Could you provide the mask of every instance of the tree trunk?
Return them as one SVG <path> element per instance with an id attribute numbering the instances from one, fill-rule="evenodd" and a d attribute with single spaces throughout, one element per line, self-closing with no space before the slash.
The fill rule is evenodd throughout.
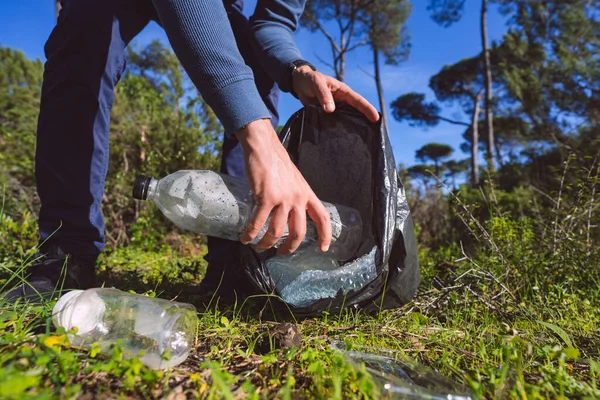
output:
<path id="1" fill-rule="evenodd" d="M 61 0 L 55 0 L 55 5 L 56 19 L 58 19 L 59 14 L 62 7 L 61 4 Z"/>
<path id="2" fill-rule="evenodd" d="M 384 96 L 381 81 L 379 61 L 379 51 L 377 46 L 373 44 L 372 47 L 373 51 L 374 63 L 374 72 L 376 85 L 380 107 L 381 113 L 382 123 L 388 133 L 389 133 L 388 121 Z"/>
<path id="3" fill-rule="evenodd" d="M 475 99 L 474 109 L 472 119 L 471 128 L 472 132 L 471 153 L 471 181 L 473 185 L 477 185 L 479 182 L 479 173 L 478 154 L 479 134 L 478 129 L 479 115 L 481 110 L 480 107 L 481 98 L 482 94 L 482 90 L 480 90 Z"/>
<path id="4" fill-rule="evenodd" d="M 341 50 L 339 54 L 339 71 L 337 79 L 341 81 L 343 81 L 345 73 L 345 65 L 346 39 L 343 33 L 342 34 L 340 40 L 340 50 Z"/>
<path id="5" fill-rule="evenodd" d="M 501 144 L 497 142 L 495 142 L 495 146 L 496 158 L 499 166 L 501 169 L 504 165 L 504 160 L 502 159 Z"/>
<path id="6" fill-rule="evenodd" d="M 487 10 L 488 0 L 482 0 L 481 15 L 481 33 L 484 62 L 485 66 L 485 117 L 487 138 L 486 142 L 487 146 L 487 150 L 486 157 L 489 172 L 494 172 L 494 143 L 495 145 L 493 126 L 492 103 L 492 77 L 490 53 L 488 48 L 487 25 L 487 20 L 486 16 Z"/>
<path id="7" fill-rule="evenodd" d="M 338 52 L 332 44 L 333 66 L 335 78 L 343 83 L 345 71 L 345 50 Z"/>

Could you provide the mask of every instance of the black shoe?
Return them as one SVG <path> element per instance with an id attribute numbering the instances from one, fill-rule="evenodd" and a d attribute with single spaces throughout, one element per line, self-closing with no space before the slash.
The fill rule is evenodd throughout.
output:
<path id="1" fill-rule="evenodd" d="M 198 290 L 201 299 L 200 302 L 206 305 L 210 304 L 214 305 L 217 303 L 221 306 L 239 306 L 247 300 L 251 296 L 258 294 L 249 281 L 249 277 L 241 269 L 241 260 L 237 262 L 225 262 L 221 263 L 215 262 L 210 262 L 207 268 L 206 274 L 202 281 Z"/>
<path id="2" fill-rule="evenodd" d="M 244 275 L 239 273 L 233 274 L 229 265 L 223 263 L 211 262 L 207 268 L 206 274 L 203 279 L 198 290 L 202 302 L 206 304 L 217 302 L 222 305 L 230 305 L 235 303 L 239 294 L 239 278 Z"/>
<path id="3" fill-rule="evenodd" d="M 26 282 L 22 283 L 0 296 L 0 298 L 11 302 L 15 302 L 20 299 L 34 303 L 40 303 L 44 300 L 50 300 L 61 295 L 71 289 L 86 289 L 95 286 L 95 270 L 96 256 L 82 256 L 65 254 L 59 246 L 49 246 L 48 251 L 35 257 L 36 261 L 28 268 Z"/>
<path id="4" fill-rule="evenodd" d="M 243 275 L 238 268 L 232 268 L 232 265 L 239 261 L 239 256 L 241 245 L 240 243 L 212 237 L 208 237 L 208 247 L 209 251 L 205 259 L 208 263 L 207 269 L 204 277 L 198 289 L 199 302 L 206 304 L 213 304 L 217 302 L 222 305 L 235 303 L 239 281 Z"/>

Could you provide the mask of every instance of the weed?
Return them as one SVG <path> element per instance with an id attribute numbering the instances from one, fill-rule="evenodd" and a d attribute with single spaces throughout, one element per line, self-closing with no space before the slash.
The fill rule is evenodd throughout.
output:
<path id="1" fill-rule="evenodd" d="M 372 315 L 349 309 L 304 320 L 293 320 L 303 337 L 300 347 L 278 349 L 268 332 L 274 323 L 247 313 L 244 301 L 232 309 L 215 307 L 200 310 L 196 344 L 185 363 L 166 371 L 148 370 L 137 358 L 126 359 L 117 345 L 107 355 L 96 348 L 82 349 L 71 346 L 65 331 L 52 329 L 50 318 L 51 302 L 38 307 L 0 303 L 0 398 L 71 398 L 83 395 L 98 397 L 105 395 L 135 398 L 279 398 L 379 398 L 386 393 L 363 368 L 348 364 L 342 355 L 329 347 L 330 340 L 344 341 L 347 347 L 362 346 L 385 349 L 391 354 L 411 358 L 457 382 L 468 385 L 476 398 L 599 398 L 600 299 L 598 265 L 600 257 L 594 244 L 598 234 L 588 215 L 597 209 L 596 181 L 570 189 L 566 187 L 560 192 L 560 207 L 554 206 L 548 214 L 513 217 L 503 211 L 504 193 L 494 189 L 480 192 L 486 209 L 485 219 L 469 199 L 452 203 L 477 245 L 460 241 L 437 248 L 421 248 L 423 283 L 416 299 L 401 309 L 382 311 Z M 151 295 L 185 300 L 198 284 L 207 266 L 200 256 L 159 246 L 148 248 L 146 244 L 119 248 L 103 255 L 99 276 L 106 284 Z M 18 281 L 35 248 L 29 215 L 20 224 L 5 216 L 0 218 L 0 244 L 2 279 Z M 569 215 L 582 215 L 580 220 L 569 219 Z"/>

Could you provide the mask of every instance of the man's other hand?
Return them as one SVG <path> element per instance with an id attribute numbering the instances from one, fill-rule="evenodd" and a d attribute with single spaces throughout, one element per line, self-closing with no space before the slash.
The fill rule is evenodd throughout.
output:
<path id="1" fill-rule="evenodd" d="M 303 66 L 294 71 L 292 79 L 294 90 L 300 100 L 304 105 L 315 104 L 320 104 L 326 112 L 331 113 L 335 111 L 335 101 L 346 103 L 352 106 L 362 113 L 372 122 L 377 122 L 379 119 L 379 115 L 376 109 L 363 97 L 351 89 L 345 84 L 332 77 L 323 74 L 317 71 L 313 71 L 309 66 Z"/>
<path id="2" fill-rule="evenodd" d="M 289 224 L 289 236 L 278 250 L 282 253 L 291 253 L 299 247 L 306 233 L 306 212 L 315 223 L 318 231 L 320 249 L 327 252 L 331 241 L 331 224 L 329 214 L 291 160 L 268 119 L 263 119 L 251 123 L 235 133 L 243 148 L 245 161 L 246 174 L 257 203 L 257 207 L 246 229 L 239 238 L 244 244 L 250 243 L 262 229 L 271 214 L 271 219 L 266 233 L 257 245 L 258 250 L 270 249 L 284 235 L 286 224 Z"/>

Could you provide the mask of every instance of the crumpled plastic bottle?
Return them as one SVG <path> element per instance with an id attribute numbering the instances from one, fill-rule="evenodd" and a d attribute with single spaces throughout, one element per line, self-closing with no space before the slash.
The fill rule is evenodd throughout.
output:
<path id="1" fill-rule="evenodd" d="M 434 371 L 408 358 L 389 350 L 370 348 L 354 345 L 349 349 L 345 342 L 339 341 L 331 341 L 330 348 L 343 353 L 346 360 L 355 365 L 365 364 L 366 371 L 370 373 L 383 395 L 387 399 L 430 400 L 472 400 L 472 394 L 469 390 Z M 385 352 L 389 355 L 381 355 Z"/>
<path id="2" fill-rule="evenodd" d="M 186 360 L 196 338 L 198 318 L 195 307 L 189 304 L 169 301 L 162 299 L 127 293 L 113 288 L 95 288 L 84 290 L 75 290 L 68 292 L 59 299 L 54 307 L 52 319 L 55 326 L 69 330 L 76 328 L 76 334 L 69 334 L 70 343 L 87 349 L 97 342 L 103 352 L 115 344 L 119 344 L 123 350 L 125 357 L 133 357 L 141 354 L 140 361 L 150 369 L 163 369 L 177 365 Z"/>
<path id="3" fill-rule="evenodd" d="M 357 290 L 374 280 L 377 275 L 375 259 L 377 247 L 374 247 L 371 252 L 341 267 L 335 259 L 327 258 L 317 254 L 318 250 L 314 248 L 300 249 L 293 254 L 276 256 L 266 260 L 266 265 L 272 278 L 275 282 L 283 300 L 298 307 L 307 306 L 320 299 L 335 297 L 340 290 L 345 295 L 351 290 Z"/>

